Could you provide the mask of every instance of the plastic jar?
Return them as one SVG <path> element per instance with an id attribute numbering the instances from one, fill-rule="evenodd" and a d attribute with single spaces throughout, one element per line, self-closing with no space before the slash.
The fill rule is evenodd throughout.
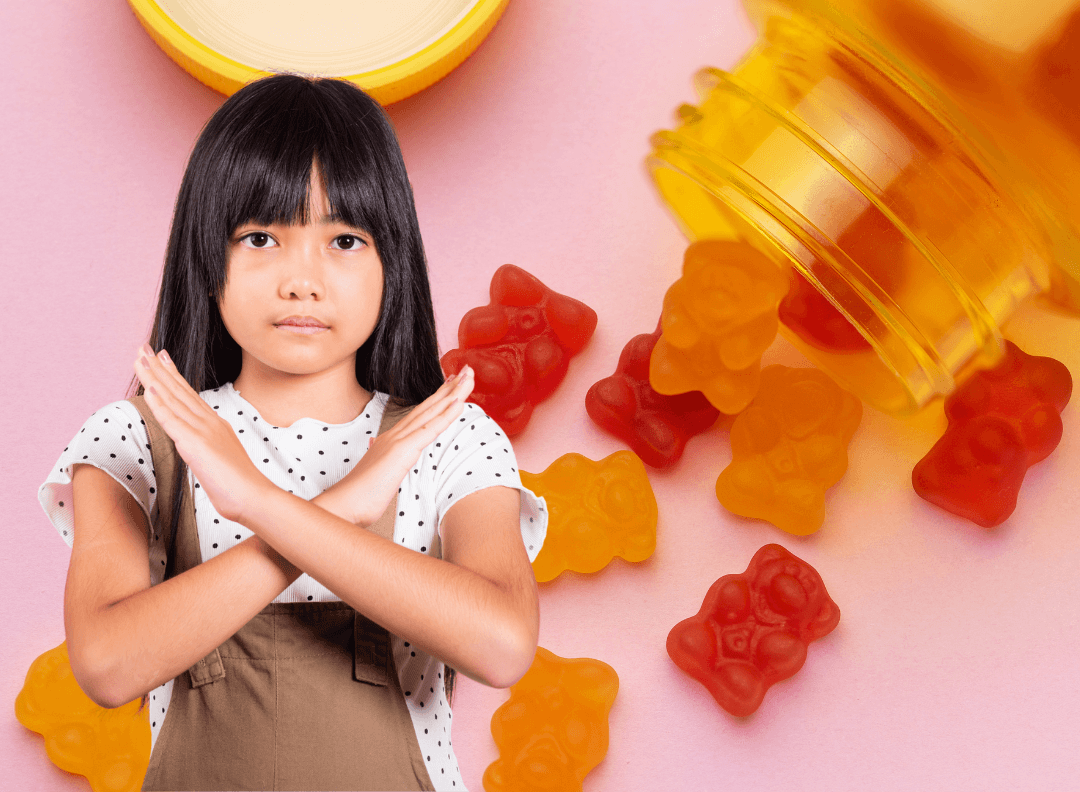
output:
<path id="1" fill-rule="evenodd" d="M 1031 90 L 1040 69 L 1055 77 L 1046 60 L 1061 50 L 1061 31 L 1076 37 L 1066 52 L 1080 51 L 1080 16 L 1060 1 L 1046 0 L 1058 13 L 1025 5 L 1026 13 L 1042 14 L 1043 31 L 1026 31 L 1019 46 L 949 18 L 946 8 L 913 2 L 743 0 L 762 37 L 731 73 L 707 68 L 695 77 L 702 103 L 679 108 L 680 127 L 655 134 L 648 164 L 659 190 L 690 238 L 741 238 L 765 252 L 781 266 L 793 265 L 791 290 L 781 305 L 782 330 L 809 358 L 869 404 L 892 415 L 915 412 L 939 395 L 948 394 L 971 369 L 993 363 L 1001 353 L 1000 326 L 1020 302 L 1037 293 L 1051 293 L 1060 305 L 1080 311 L 1080 199 L 1069 207 L 1067 175 L 1080 176 L 1080 127 L 1048 92 Z M 1055 86 L 1066 100 L 1073 83 Z"/>

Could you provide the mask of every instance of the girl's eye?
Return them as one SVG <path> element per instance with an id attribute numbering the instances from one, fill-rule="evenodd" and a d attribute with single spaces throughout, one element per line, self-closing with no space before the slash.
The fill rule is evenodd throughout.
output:
<path id="1" fill-rule="evenodd" d="M 345 234 L 334 238 L 332 248 L 344 250 L 355 250 L 365 246 L 365 241 L 361 238 L 355 235 Z"/>
<path id="2" fill-rule="evenodd" d="M 270 235 L 264 232 L 252 232 L 241 236 L 240 243 L 248 247 L 259 249 L 275 246 L 276 242 Z"/>

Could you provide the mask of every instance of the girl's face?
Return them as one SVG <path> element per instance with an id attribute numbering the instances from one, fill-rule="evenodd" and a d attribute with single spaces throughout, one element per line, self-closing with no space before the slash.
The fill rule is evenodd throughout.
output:
<path id="1" fill-rule="evenodd" d="M 379 318 L 383 286 L 382 264 L 369 233 L 346 225 L 333 217 L 320 179 L 313 170 L 308 224 L 296 225 L 246 223 L 237 228 L 230 240 L 226 284 L 218 307 L 227 330 L 242 350 L 242 370 L 246 375 L 263 374 L 311 375 L 341 368 L 354 371 L 356 352 L 371 335 Z"/>

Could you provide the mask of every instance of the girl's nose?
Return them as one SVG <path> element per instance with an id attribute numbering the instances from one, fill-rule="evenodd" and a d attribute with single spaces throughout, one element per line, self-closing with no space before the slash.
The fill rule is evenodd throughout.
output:
<path id="1" fill-rule="evenodd" d="M 322 276 L 322 269 L 317 253 L 301 249 L 288 257 L 285 263 L 286 268 L 282 275 L 280 286 L 280 296 L 286 299 L 319 300 L 325 296 L 325 286 Z"/>

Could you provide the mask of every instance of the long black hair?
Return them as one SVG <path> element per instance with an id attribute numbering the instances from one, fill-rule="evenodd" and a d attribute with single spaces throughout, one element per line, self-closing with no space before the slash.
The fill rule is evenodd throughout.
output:
<path id="1" fill-rule="evenodd" d="M 231 96 L 206 124 L 191 154 L 176 202 L 157 309 L 150 340 L 154 352 L 166 349 L 182 375 L 197 392 L 235 380 L 240 371 L 241 351 L 223 324 L 217 304 L 226 283 L 229 240 L 236 228 L 249 221 L 260 224 L 308 222 L 311 170 L 317 165 L 332 212 L 344 222 L 370 233 L 383 266 L 383 294 L 377 326 L 355 358 L 358 384 L 370 391 L 383 391 L 402 404 L 418 404 L 443 383 L 425 257 L 411 188 L 395 133 L 381 106 L 350 82 L 278 74 L 252 83 Z"/>
<path id="2" fill-rule="evenodd" d="M 217 305 L 226 284 L 229 240 L 240 224 L 307 223 L 312 169 L 317 166 L 332 212 L 345 223 L 370 233 L 383 266 L 383 293 L 377 326 L 356 355 L 356 377 L 362 388 L 387 392 L 396 402 L 412 406 L 433 393 L 443 382 L 425 257 L 412 192 L 395 132 L 381 107 L 352 83 L 279 74 L 249 84 L 230 97 L 208 121 L 192 151 L 176 202 L 150 344 L 155 352 L 166 349 L 181 374 L 197 392 L 232 382 L 240 372 L 242 352 L 225 327 Z M 187 468 L 179 458 L 172 516 L 172 536 L 179 519 Z"/>

